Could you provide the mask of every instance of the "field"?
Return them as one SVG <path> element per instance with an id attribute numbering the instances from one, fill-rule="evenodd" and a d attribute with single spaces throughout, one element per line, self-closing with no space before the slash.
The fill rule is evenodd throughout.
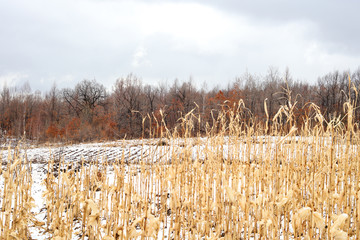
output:
<path id="1" fill-rule="evenodd" d="M 321 122 L 299 129 L 289 122 L 285 124 L 290 126 L 286 130 L 274 127 L 269 131 L 250 125 L 243 125 L 236 114 L 220 118 L 218 124 L 207 132 L 204 137 L 190 137 L 193 122 L 185 118 L 184 132 L 181 137 L 174 133 L 157 139 L 129 140 L 102 143 L 42 146 L 44 147 L 21 144 L 2 151 L 2 168 L 0 174 L 0 222 L 2 239 L 296 239 L 358 239 L 360 235 L 360 158 L 358 154 L 359 136 L 349 115 L 347 127 L 334 121 L 325 128 Z M 226 118 L 227 124 L 221 124 Z"/>

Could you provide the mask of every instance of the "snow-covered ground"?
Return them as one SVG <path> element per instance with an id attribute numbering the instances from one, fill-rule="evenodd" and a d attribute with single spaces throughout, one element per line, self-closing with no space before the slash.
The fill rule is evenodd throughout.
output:
<path id="1" fill-rule="evenodd" d="M 44 184 L 47 174 L 49 161 L 56 166 L 59 162 L 78 165 L 93 163 L 101 163 L 105 162 L 110 163 L 106 170 L 107 176 L 109 182 L 113 181 L 113 171 L 111 163 L 120 162 L 126 165 L 136 165 L 142 162 L 149 163 L 162 163 L 166 164 L 171 163 L 173 154 L 189 154 L 193 160 L 203 160 L 207 159 L 209 152 L 216 152 L 222 159 L 242 159 L 256 164 L 257 159 L 266 156 L 264 155 L 272 156 L 277 147 L 282 147 L 286 144 L 290 144 L 289 139 L 278 137 L 260 137 L 252 139 L 246 139 L 240 142 L 233 142 L 234 139 L 226 137 L 211 140 L 219 142 L 209 144 L 207 138 L 185 139 L 172 139 L 130 140 L 99 143 L 76 144 L 66 145 L 49 145 L 39 146 L 28 144 L 20 144 L 18 149 L 13 146 L 7 149 L 3 144 L 0 156 L 4 171 L 9 165 L 6 163 L 12 163 L 14 155 L 18 156 L 25 162 L 31 162 L 32 187 L 31 191 L 35 205 L 32 209 L 39 221 L 45 221 L 45 213 L 44 208 L 45 204 L 43 194 L 47 190 Z M 46 239 L 51 237 L 40 228 L 31 227 L 31 237 L 34 239 Z M 2 188 L 4 184 L 4 179 L 0 174 L 0 187 Z M 158 239 L 167 239 L 168 233 Z M 298 136 L 292 139 L 299 142 Z M 341 153 L 341 149 L 337 149 L 337 154 Z M 268 142 L 262 146 L 261 141 Z M 299 154 L 289 152 L 289 159 L 291 154 Z M 309 143 L 314 139 L 308 138 Z M 248 148 L 251 144 L 250 152 Z M 302 139 L 301 142 L 307 142 Z M 75 237 L 72 239 L 79 239 Z"/>
<path id="2" fill-rule="evenodd" d="M 5 146 L 2 147 L 6 149 L 1 152 L 2 161 L 6 162 L 8 158 L 12 159 L 12 155 L 16 152 L 20 156 L 27 160 L 29 160 L 33 163 L 46 163 L 52 159 L 56 161 L 59 160 L 74 162 L 81 161 L 93 161 L 105 159 L 111 161 L 118 159 L 124 159 L 125 162 L 130 162 L 139 158 L 142 153 L 145 158 L 146 154 L 153 150 L 158 149 L 162 146 L 156 146 L 156 141 L 152 142 L 142 142 L 138 140 L 130 140 L 126 141 L 121 141 L 101 143 L 73 144 L 72 145 L 66 144 L 49 145 L 40 147 L 33 145 L 20 144 L 18 148 L 11 148 L 7 150 Z"/>

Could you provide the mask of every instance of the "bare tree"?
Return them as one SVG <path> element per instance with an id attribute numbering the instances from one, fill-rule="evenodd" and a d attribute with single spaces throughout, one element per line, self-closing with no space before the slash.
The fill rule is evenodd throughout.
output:
<path id="1" fill-rule="evenodd" d="M 346 95 L 348 91 L 347 84 L 347 74 L 340 74 L 339 71 L 335 71 L 326 75 L 318 79 L 317 86 L 317 95 L 319 104 L 324 112 L 330 117 L 333 115 L 338 115 L 342 112 L 342 108 L 346 98 L 345 93 Z"/>
<path id="2" fill-rule="evenodd" d="M 170 93 L 173 101 L 175 100 L 176 104 L 178 104 L 179 110 L 183 112 L 184 113 L 191 111 L 196 105 L 195 104 L 198 93 L 198 92 L 191 79 L 186 82 L 182 82 L 181 85 L 177 79 L 176 78 L 173 85 L 170 89 Z"/>
<path id="3" fill-rule="evenodd" d="M 156 109 L 156 101 L 158 97 L 159 91 L 159 89 L 150 85 L 146 85 L 144 88 L 144 92 L 146 100 L 146 112 L 151 113 L 155 111 Z"/>
<path id="4" fill-rule="evenodd" d="M 63 95 L 64 99 L 68 104 L 75 112 L 78 117 L 81 117 L 82 114 L 88 122 L 92 122 L 95 107 L 99 105 L 100 106 L 104 106 L 105 100 L 107 96 L 105 87 L 101 84 L 97 83 L 96 80 L 88 81 L 90 80 L 84 80 L 76 85 L 74 90 L 68 89 L 63 90 Z"/>
<path id="5" fill-rule="evenodd" d="M 45 103 L 48 116 L 50 123 L 56 122 L 59 121 L 60 115 L 60 94 L 55 83 L 54 83 L 50 90 L 45 96 Z"/>
<path id="6" fill-rule="evenodd" d="M 142 80 L 131 74 L 124 78 L 119 78 L 116 82 L 114 88 L 114 100 L 115 110 L 117 114 L 117 120 L 118 128 L 126 134 L 133 136 L 138 135 L 142 132 L 142 123 L 141 125 L 142 118 L 141 114 L 143 106 L 143 89 L 141 81 Z"/>
<path id="7" fill-rule="evenodd" d="M 1 92 L 0 97 L 0 113 L 1 111 L 0 118 L 0 140 L 3 139 L 4 139 L 4 135 L 7 135 L 9 130 L 11 129 L 10 115 L 10 103 L 11 99 L 10 90 L 5 83 Z"/>
<path id="8" fill-rule="evenodd" d="M 281 80 L 281 78 L 279 72 L 276 68 L 270 67 L 266 76 L 265 77 L 263 84 L 262 82 L 263 87 L 263 91 L 264 99 L 267 99 L 268 107 L 268 112 L 271 120 L 279 108 L 280 104 L 279 100 L 279 96 L 275 96 L 282 91 L 280 84 Z"/>

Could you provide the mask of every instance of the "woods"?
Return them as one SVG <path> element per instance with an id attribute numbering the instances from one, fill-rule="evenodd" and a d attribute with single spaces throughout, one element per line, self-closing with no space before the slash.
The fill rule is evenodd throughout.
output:
<path id="1" fill-rule="evenodd" d="M 0 129 L 1 139 L 10 138 L 24 138 L 39 141 L 71 141 L 75 142 L 84 141 L 118 139 L 122 138 L 157 137 L 166 129 L 172 129 L 181 124 L 178 120 L 193 109 L 193 116 L 202 119 L 201 124 L 195 125 L 193 131 L 198 134 L 203 134 L 206 130 L 206 123 L 211 126 L 212 120 L 218 114 L 219 110 L 243 108 L 242 115 L 242 121 L 252 120 L 255 126 L 273 125 L 274 116 L 283 107 L 291 107 L 295 117 L 291 121 L 298 126 L 304 124 L 303 119 L 312 113 L 309 102 L 317 105 L 325 118 L 324 125 L 331 119 L 338 117 L 342 121 L 344 104 L 349 95 L 357 107 L 360 100 L 356 97 L 360 87 L 360 69 L 352 73 L 346 72 L 334 71 L 318 78 L 317 82 L 312 84 L 293 80 L 288 68 L 283 74 L 271 67 L 265 76 L 259 76 L 247 73 L 237 78 L 224 89 L 214 88 L 208 90 L 206 86 L 198 87 L 192 79 L 183 82 L 176 79 L 170 84 L 160 84 L 156 86 L 144 84 L 138 76 L 131 74 L 116 80 L 109 92 L 104 85 L 95 80 L 83 80 L 72 88 L 60 89 L 54 84 L 52 88 L 46 92 L 32 91 L 28 83 L 18 87 L 3 87 L 0 94 Z M 356 122 L 360 120 L 360 112 L 356 107 L 354 114 Z M 283 117 L 284 124 L 289 120 Z"/>

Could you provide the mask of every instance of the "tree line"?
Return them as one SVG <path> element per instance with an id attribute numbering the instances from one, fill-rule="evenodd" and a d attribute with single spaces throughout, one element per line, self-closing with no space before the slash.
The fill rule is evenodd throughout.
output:
<path id="1" fill-rule="evenodd" d="M 360 100 L 357 95 L 360 87 L 360 68 L 354 72 L 344 71 L 334 71 L 318 78 L 317 82 L 313 83 L 295 81 L 287 68 L 283 74 L 274 68 L 270 68 L 265 76 L 260 76 L 248 73 L 236 78 L 225 88 L 216 87 L 208 90 L 205 83 L 200 89 L 192 80 L 184 81 L 175 80 L 170 84 L 161 83 L 156 86 L 144 84 L 139 77 L 132 74 L 118 79 L 113 85 L 111 91 L 107 91 L 105 86 L 95 80 L 84 80 L 80 82 L 73 88 L 58 89 L 55 85 L 45 93 L 38 91 L 32 92 L 28 82 L 20 87 L 3 87 L 0 93 L 0 139 L 26 137 L 24 138 L 40 141 L 85 141 L 119 139 L 123 138 L 158 137 L 165 131 L 176 128 L 181 136 L 181 119 L 187 118 L 190 111 L 194 125 L 193 131 L 200 135 L 205 133 L 220 113 L 231 109 L 241 115 L 241 120 L 249 124 L 267 125 L 271 126 L 281 113 L 280 108 L 292 112 L 292 123 L 300 127 L 312 113 L 312 108 L 316 105 L 324 117 L 324 124 L 337 117 L 341 121 L 344 114 L 344 103 L 350 99 L 358 107 Z M 356 107 L 353 116 L 356 122 L 360 120 L 360 112 Z M 285 117 L 276 123 L 286 123 L 290 120 Z"/>

